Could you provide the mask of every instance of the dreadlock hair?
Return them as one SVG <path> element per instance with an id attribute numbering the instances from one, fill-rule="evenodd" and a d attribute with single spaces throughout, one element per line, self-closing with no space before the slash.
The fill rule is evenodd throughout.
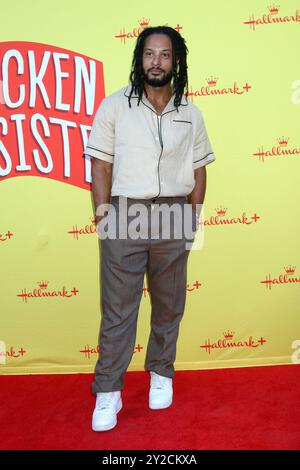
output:
<path id="1" fill-rule="evenodd" d="M 155 27 L 149 27 L 143 30 L 138 37 L 134 51 L 130 74 L 131 90 L 128 98 L 129 106 L 131 108 L 131 97 L 133 93 L 138 94 L 138 106 L 141 100 L 144 90 L 144 85 L 143 58 L 143 54 L 146 38 L 153 34 L 165 34 L 171 39 L 172 45 L 172 54 L 173 52 L 172 64 L 173 91 L 175 95 L 174 100 L 174 105 L 178 112 L 178 107 L 181 103 L 182 95 L 184 94 L 184 90 L 188 88 L 187 61 L 187 56 L 188 50 L 184 38 L 173 28 L 166 26 L 159 26 Z"/>

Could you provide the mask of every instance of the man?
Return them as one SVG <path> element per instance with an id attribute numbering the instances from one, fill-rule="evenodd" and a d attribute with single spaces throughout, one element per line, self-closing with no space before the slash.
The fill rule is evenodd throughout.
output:
<path id="1" fill-rule="evenodd" d="M 143 30 L 137 40 L 132 63 L 129 86 L 104 99 L 96 113 L 85 153 L 92 156 L 92 189 L 96 212 L 96 221 L 102 235 L 105 223 L 111 222 L 113 212 L 117 213 L 117 237 L 101 237 L 101 291 L 102 319 L 99 338 L 101 352 L 96 366 L 93 390 L 97 397 L 91 426 L 94 431 L 105 431 L 113 428 L 117 422 L 117 414 L 122 407 L 121 391 L 124 384 L 124 375 L 134 352 L 137 318 L 143 286 L 144 274 L 147 273 L 152 306 L 151 315 L 151 332 L 147 349 L 145 368 L 150 372 L 149 408 L 154 409 L 168 408 L 172 403 L 173 391 L 172 383 L 179 325 L 184 311 L 186 295 L 186 270 L 189 251 L 186 242 L 194 237 L 182 235 L 180 239 L 173 236 L 180 223 L 177 215 L 171 224 L 170 237 L 162 237 L 162 230 L 166 222 L 155 224 L 151 218 L 163 205 L 169 208 L 174 204 L 181 209 L 188 205 L 193 208 L 193 216 L 204 201 L 206 186 L 206 174 L 205 165 L 215 160 L 200 111 L 186 99 L 184 92 L 187 87 L 187 48 L 184 40 L 178 32 L 169 27 L 161 26 Z M 150 221 L 151 235 L 138 238 L 127 233 L 125 237 L 120 235 L 122 219 L 127 230 L 133 217 L 130 211 L 137 202 L 145 209 L 142 224 Z M 124 218 L 121 208 L 123 201 L 129 209 Z"/>

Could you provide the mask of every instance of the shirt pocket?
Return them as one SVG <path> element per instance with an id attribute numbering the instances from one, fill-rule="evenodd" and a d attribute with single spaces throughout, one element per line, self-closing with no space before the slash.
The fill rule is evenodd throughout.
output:
<path id="1" fill-rule="evenodd" d="M 191 121 L 179 119 L 172 119 L 172 134 L 171 136 L 172 148 L 181 152 L 186 153 L 191 145 L 193 137 L 193 126 Z"/>

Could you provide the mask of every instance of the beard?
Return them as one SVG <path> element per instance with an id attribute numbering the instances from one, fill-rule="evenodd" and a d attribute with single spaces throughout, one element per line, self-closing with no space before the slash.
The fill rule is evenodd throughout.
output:
<path id="1" fill-rule="evenodd" d="M 163 77 L 161 78 L 149 78 L 149 71 L 150 73 L 152 69 L 151 69 L 144 73 L 144 81 L 149 85 L 153 87 L 161 87 L 171 82 L 173 74 L 171 70 L 169 73 L 165 73 Z"/>

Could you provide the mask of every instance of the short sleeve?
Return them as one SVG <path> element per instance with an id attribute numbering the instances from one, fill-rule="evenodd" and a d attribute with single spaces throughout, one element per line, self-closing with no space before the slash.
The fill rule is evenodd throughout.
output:
<path id="1" fill-rule="evenodd" d="M 114 159 L 114 148 L 115 124 L 114 126 L 115 116 L 112 100 L 104 97 L 95 115 L 89 137 L 84 152 L 86 155 L 113 163 Z"/>
<path id="2" fill-rule="evenodd" d="M 193 152 L 193 170 L 198 168 L 206 165 L 212 162 L 216 159 L 207 133 L 203 117 L 201 112 L 195 107 L 195 117 L 194 115 L 195 125 L 194 143 Z"/>

